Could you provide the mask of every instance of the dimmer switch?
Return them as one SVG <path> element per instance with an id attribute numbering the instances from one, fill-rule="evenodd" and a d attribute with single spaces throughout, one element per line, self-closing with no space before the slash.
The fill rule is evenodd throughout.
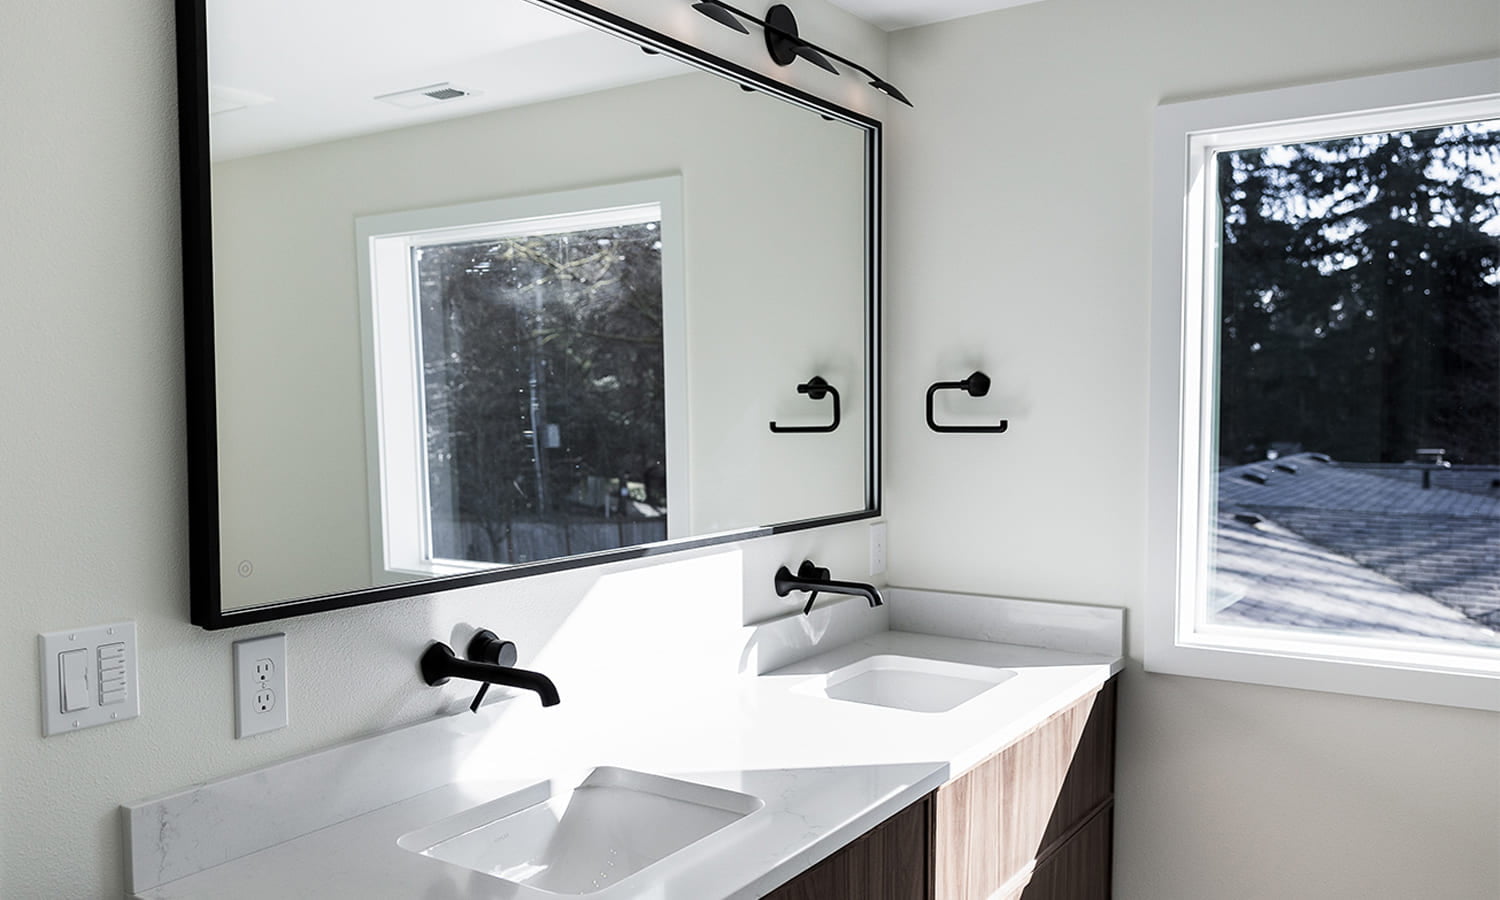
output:
<path id="1" fill-rule="evenodd" d="M 124 703 L 128 696 L 128 675 L 126 661 L 125 646 L 121 641 L 100 646 L 97 651 L 98 668 L 99 702 L 102 706 Z"/>
<path id="2" fill-rule="evenodd" d="M 133 621 L 40 634 L 39 645 L 43 693 L 43 733 L 47 736 L 138 717 L 140 710 L 137 685 L 136 630 Z"/>

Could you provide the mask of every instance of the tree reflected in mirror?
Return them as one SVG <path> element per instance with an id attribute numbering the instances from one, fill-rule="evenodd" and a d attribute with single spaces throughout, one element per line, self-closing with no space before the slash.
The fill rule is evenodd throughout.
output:
<path id="1" fill-rule="evenodd" d="M 424 246 L 412 250 L 418 288 L 431 558 L 507 564 L 560 557 L 667 539 L 667 499 L 660 222 L 645 222 L 566 232 Z"/>

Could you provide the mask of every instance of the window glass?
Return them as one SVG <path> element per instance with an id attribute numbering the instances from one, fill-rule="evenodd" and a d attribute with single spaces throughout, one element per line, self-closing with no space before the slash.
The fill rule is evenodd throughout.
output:
<path id="1" fill-rule="evenodd" d="M 505 564 L 566 556 L 667 539 L 667 511 L 661 242 L 659 220 L 542 234 L 416 245 L 411 250 L 419 322 L 427 473 L 428 558 Z"/>
<path id="2" fill-rule="evenodd" d="M 1486 647 L 1500 647 L 1500 223 L 1500 119 L 1220 152 L 1216 156 L 1219 222 L 1217 353 L 1216 504 L 1209 531 L 1211 578 L 1203 621 L 1211 625 L 1286 629 Z"/>

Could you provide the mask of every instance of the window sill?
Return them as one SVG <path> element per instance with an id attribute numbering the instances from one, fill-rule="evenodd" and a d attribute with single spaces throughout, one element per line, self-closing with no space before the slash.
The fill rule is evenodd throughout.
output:
<path id="1" fill-rule="evenodd" d="M 1227 629 L 1197 633 L 1186 639 L 1171 635 L 1171 624 L 1154 626 L 1149 608 L 1144 663 L 1147 672 L 1226 680 L 1500 712 L 1500 657 L 1480 651 L 1472 655 L 1430 651 L 1357 640 L 1339 641 L 1329 638 L 1308 639 L 1289 632 L 1254 633 L 1257 629 Z"/>

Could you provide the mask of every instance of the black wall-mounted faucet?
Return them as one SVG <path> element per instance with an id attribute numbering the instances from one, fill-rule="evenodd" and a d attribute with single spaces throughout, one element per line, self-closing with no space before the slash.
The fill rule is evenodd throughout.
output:
<path id="1" fill-rule="evenodd" d="M 810 595 L 804 610 L 804 615 L 810 614 L 818 593 L 823 592 L 865 597 L 871 608 L 882 605 L 883 601 L 877 588 L 869 584 L 832 580 L 828 569 L 819 567 L 810 560 L 804 560 L 795 576 L 784 564 L 779 568 L 775 576 L 775 589 L 778 596 L 784 597 L 793 591 L 809 591 Z"/>
<path id="2" fill-rule="evenodd" d="M 468 649 L 469 659 L 459 659 L 447 644 L 435 641 L 421 654 L 420 665 L 422 678 L 429 686 L 440 686 L 455 677 L 481 682 L 481 687 L 470 708 L 476 712 L 491 683 L 530 690 L 538 694 L 544 707 L 557 705 L 560 701 L 555 685 L 543 674 L 513 667 L 518 654 L 514 644 L 500 639 L 491 631 L 481 630 L 471 639 Z"/>

